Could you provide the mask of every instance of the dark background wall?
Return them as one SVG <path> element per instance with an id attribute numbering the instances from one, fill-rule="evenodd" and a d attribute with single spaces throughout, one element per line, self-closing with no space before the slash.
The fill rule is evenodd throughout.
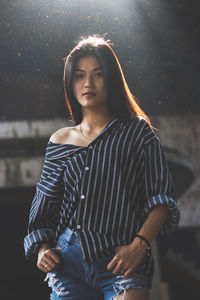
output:
<path id="1" fill-rule="evenodd" d="M 186 154 L 193 152 L 193 162 L 199 157 L 199 147 L 187 148 L 186 142 L 187 134 L 183 135 L 180 130 L 182 126 L 181 119 L 188 120 L 183 124 L 191 124 L 194 115 L 197 125 L 197 119 L 200 114 L 200 90 L 199 86 L 200 64 L 199 36 L 200 32 L 198 1 L 178 0 L 106 0 L 88 0 L 84 1 L 78 0 L 0 0 L 0 119 L 0 182 L 5 172 L 14 177 L 20 176 L 17 172 L 12 175 L 12 168 L 3 168 L 7 163 L 7 159 L 19 157 L 23 155 L 23 159 L 40 155 L 44 155 L 47 136 L 38 137 L 36 132 L 35 137 L 18 139 L 14 130 L 12 138 L 1 137 L 3 123 L 9 125 L 11 121 L 39 121 L 65 119 L 67 112 L 65 105 L 62 85 L 63 59 L 73 47 L 80 36 L 91 34 L 103 34 L 114 43 L 114 48 L 120 61 L 130 88 L 140 101 L 142 107 L 147 114 L 159 119 L 159 127 L 163 127 L 163 133 L 167 132 L 164 142 L 171 147 L 183 145 Z M 29 210 L 35 190 L 34 186 L 3 187 L 0 183 L 0 214 L 1 256 L 0 266 L 1 272 L 0 291 L 2 299 L 9 300 L 16 298 L 22 299 L 48 299 L 48 289 L 43 282 L 43 275 L 35 268 L 35 262 L 29 264 L 25 261 L 23 247 L 23 238 L 26 233 Z M 172 260 L 162 261 L 165 271 L 162 276 L 170 284 L 171 296 L 170 300 L 187 299 L 195 300 L 200 298 L 197 294 L 200 281 L 181 269 L 175 268 Z M 190 249 L 190 257 L 195 258 L 195 265 L 200 271 L 199 240 L 193 236 L 199 236 L 199 227 L 182 229 L 181 234 L 173 235 L 170 242 L 175 253 L 185 252 L 182 256 L 183 261 L 188 259 Z M 177 125 L 171 121 L 172 127 L 167 128 L 167 120 L 174 117 L 177 121 Z M 166 241 L 161 241 L 161 253 L 166 252 Z M 200 129 L 196 129 L 194 140 L 199 143 L 198 133 Z M 189 133 L 191 137 L 195 129 L 191 126 Z M 191 248 L 185 247 L 185 240 Z M 1 160 L 5 160 L 5 165 L 1 164 Z M 175 133 L 170 140 L 171 132 Z M 179 137 L 182 143 L 176 142 Z"/>
<path id="2" fill-rule="evenodd" d="M 0 120 L 11 119 L 28 119 L 65 117 L 66 113 L 62 87 L 63 59 L 74 46 L 74 41 L 78 40 L 80 36 L 91 34 L 103 34 L 107 33 L 106 37 L 114 42 L 114 48 L 120 60 L 128 82 L 133 92 L 140 100 L 142 106 L 147 113 L 154 114 L 176 114 L 200 111 L 200 107 L 198 99 L 200 94 L 199 87 L 200 64 L 199 53 L 199 35 L 200 31 L 198 1 L 176 0 L 158 1 L 137 0 L 95 1 L 89 0 L 61 1 L 1 0 L 0 25 L 1 46 L 0 50 L 1 86 Z"/>

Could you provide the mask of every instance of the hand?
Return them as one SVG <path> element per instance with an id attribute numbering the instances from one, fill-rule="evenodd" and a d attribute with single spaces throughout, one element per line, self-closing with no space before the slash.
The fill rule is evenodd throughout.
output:
<path id="1" fill-rule="evenodd" d="M 45 273 L 50 272 L 58 268 L 61 261 L 59 254 L 60 252 L 60 248 L 47 248 L 50 247 L 46 244 L 45 244 L 41 246 L 39 250 L 38 255 L 37 267 Z"/>
<path id="2" fill-rule="evenodd" d="M 142 260 L 146 252 L 147 247 L 146 243 L 138 238 L 135 238 L 133 242 L 129 245 L 125 245 L 121 246 L 115 248 L 115 255 L 107 267 L 108 270 L 113 272 L 114 275 L 123 275 L 127 278 L 134 270 L 139 264 Z"/>

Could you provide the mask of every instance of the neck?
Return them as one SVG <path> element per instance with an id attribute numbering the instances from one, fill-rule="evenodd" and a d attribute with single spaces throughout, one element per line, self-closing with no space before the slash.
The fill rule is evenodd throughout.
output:
<path id="1" fill-rule="evenodd" d="M 99 111 L 97 112 L 92 111 L 88 112 L 86 112 L 84 111 L 82 120 L 81 125 L 88 134 L 95 132 L 97 132 L 106 126 L 108 122 L 112 119 L 112 117 L 108 112 L 100 113 Z"/>

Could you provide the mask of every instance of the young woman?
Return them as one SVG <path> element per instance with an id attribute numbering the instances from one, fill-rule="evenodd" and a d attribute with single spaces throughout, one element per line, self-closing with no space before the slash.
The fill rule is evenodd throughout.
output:
<path id="1" fill-rule="evenodd" d="M 51 299 L 73 300 L 120 299 L 144 300 L 149 299 L 153 274 L 153 260 L 151 250 L 151 242 L 159 232 L 166 233 L 176 229 L 179 221 L 179 213 L 175 200 L 175 194 L 172 181 L 163 150 L 148 118 L 138 105 L 128 87 L 118 60 L 109 42 L 98 36 L 91 36 L 81 40 L 65 59 L 64 76 L 64 86 L 66 101 L 74 126 L 60 129 L 53 134 L 48 142 L 44 166 L 36 191 L 31 209 L 28 230 L 28 234 L 25 238 L 25 251 L 28 259 L 38 256 L 37 264 L 38 268 L 47 273 L 47 279 L 52 290 Z"/>

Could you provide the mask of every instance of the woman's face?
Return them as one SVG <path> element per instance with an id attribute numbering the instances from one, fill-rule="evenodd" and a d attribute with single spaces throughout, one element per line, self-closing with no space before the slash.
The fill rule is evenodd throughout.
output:
<path id="1" fill-rule="evenodd" d="M 83 57 L 78 60 L 75 65 L 75 70 L 73 76 L 73 88 L 75 96 L 78 101 L 82 107 L 89 108 L 98 108 L 101 106 L 107 107 L 106 100 L 106 94 L 103 77 L 103 71 L 99 61 L 94 55 L 88 55 L 90 56 Z"/>

